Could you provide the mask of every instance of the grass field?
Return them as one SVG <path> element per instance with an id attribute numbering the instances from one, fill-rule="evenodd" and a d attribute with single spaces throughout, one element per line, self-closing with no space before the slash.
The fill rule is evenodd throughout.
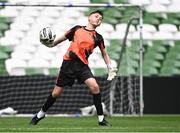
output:
<path id="1" fill-rule="evenodd" d="M 37 125 L 35 126 L 29 125 L 30 119 L 32 118 L 28 117 L 0 117 L 0 133 L 5 132 L 180 132 L 180 115 L 157 115 L 153 116 L 133 117 L 109 117 L 107 118 L 109 122 L 114 126 L 110 127 L 99 127 L 97 124 L 97 118 L 95 117 L 47 117 L 43 120 Z"/>

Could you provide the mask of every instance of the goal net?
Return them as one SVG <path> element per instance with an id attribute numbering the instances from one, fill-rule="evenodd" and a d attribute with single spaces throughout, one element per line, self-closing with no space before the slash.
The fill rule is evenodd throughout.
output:
<path id="1" fill-rule="evenodd" d="M 70 8 L 68 3 L 61 5 L 61 3 L 56 3 L 50 6 L 46 3 L 43 5 L 28 3 L 29 1 L 24 5 L 20 5 L 12 3 L 3 4 L 3 8 L 1 8 L 0 15 L 3 18 L 10 21 L 7 23 L 1 19 L 0 22 L 7 26 L 6 30 L 2 31 L 2 35 L 0 38 L 0 46 L 6 47 L 6 50 L 0 51 L 0 55 L 5 55 L 0 60 L 0 65 L 2 73 L 0 75 L 0 109 L 11 107 L 16 110 L 18 114 L 32 114 L 38 111 L 42 106 L 55 84 L 56 77 L 62 62 L 64 53 L 68 47 L 70 42 L 66 41 L 59 45 L 53 48 L 47 48 L 39 42 L 39 32 L 42 28 L 50 26 L 55 30 L 57 36 L 64 34 L 69 29 L 76 25 L 86 25 L 88 20 L 87 15 L 93 10 L 102 10 L 104 14 L 104 19 L 102 25 L 96 29 L 104 38 L 106 48 L 112 61 L 113 65 L 118 67 L 118 75 L 116 79 L 111 82 L 107 81 L 107 69 L 101 55 L 100 51 L 97 47 L 89 59 L 90 64 L 89 65 L 97 80 L 100 86 L 102 94 L 102 100 L 108 113 L 112 115 L 127 115 L 142 114 L 142 90 L 141 61 L 142 54 L 140 50 L 141 48 L 140 26 L 139 22 L 141 16 L 139 7 L 128 5 L 115 6 L 115 4 L 111 6 L 108 4 L 98 4 L 94 7 L 90 4 L 85 3 L 78 6 L 73 6 L 72 3 Z M 79 84 L 77 82 L 71 87 L 66 87 L 63 94 L 47 112 L 49 114 L 71 114 L 82 113 L 80 109 L 93 105 L 92 97 L 88 88 L 83 84 Z M 136 18 L 135 20 L 131 21 L 132 18 Z M 88 112 L 91 114 L 92 110 Z"/>

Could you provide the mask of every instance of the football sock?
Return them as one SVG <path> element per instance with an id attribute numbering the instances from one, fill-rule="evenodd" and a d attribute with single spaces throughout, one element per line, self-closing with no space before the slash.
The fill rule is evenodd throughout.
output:
<path id="1" fill-rule="evenodd" d="M 104 118 L 104 115 L 98 115 L 98 118 L 99 122 L 102 122 Z"/>
<path id="2" fill-rule="evenodd" d="M 48 98 L 47 99 L 47 100 L 43 106 L 42 109 L 43 112 L 45 112 L 53 105 L 56 100 L 57 99 L 53 97 L 51 93 Z"/>
<path id="3" fill-rule="evenodd" d="M 38 119 L 39 118 L 42 118 L 45 114 L 45 113 L 43 110 L 42 112 L 42 108 L 37 114 Z"/>
<path id="4" fill-rule="evenodd" d="M 100 116 L 98 115 L 103 115 L 103 111 L 101 101 L 101 94 L 99 93 L 97 94 L 93 94 L 93 101 L 97 111 L 97 115 Z"/>

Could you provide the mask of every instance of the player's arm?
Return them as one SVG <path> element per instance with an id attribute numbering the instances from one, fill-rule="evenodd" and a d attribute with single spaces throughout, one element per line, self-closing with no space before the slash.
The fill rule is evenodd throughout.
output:
<path id="1" fill-rule="evenodd" d="M 72 41 L 73 40 L 74 34 L 77 29 L 81 27 L 82 26 L 77 26 L 79 25 L 75 26 L 69 30 L 62 36 L 59 37 L 55 39 L 54 44 L 53 42 L 54 46 L 55 46 L 64 41 L 67 39 L 70 41 Z"/>
<path id="2" fill-rule="evenodd" d="M 55 46 L 59 44 L 67 39 L 65 35 L 61 35 L 63 36 L 58 37 L 54 40 L 53 45 Z"/>
<path id="3" fill-rule="evenodd" d="M 106 48 L 100 48 L 103 58 L 107 66 L 108 70 L 108 76 L 107 80 L 111 81 L 113 78 L 114 80 L 114 78 L 117 74 L 116 75 L 117 69 L 117 68 L 112 66 L 110 58 L 108 54 L 105 49 Z"/>
<path id="4" fill-rule="evenodd" d="M 107 66 L 111 65 L 111 61 L 109 56 L 105 49 L 103 49 L 105 48 L 101 49 L 101 53 L 104 60 L 107 65 Z"/>
<path id="5" fill-rule="evenodd" d="M 76 30 L 77 29 L 81 27 L 79 26 L 74 26 L 74 27 L 67 31 L 64 35 L 57 37 L 56 36 L 56 35 L 52 28 L 50 27 L 43 28 L 40 32 L 40 42 L 46 46 L 49 47 L 53 47 L 59 44 L 67 39 L 70 41 L 72 41 L 74 36 L 74 34 Z"/>

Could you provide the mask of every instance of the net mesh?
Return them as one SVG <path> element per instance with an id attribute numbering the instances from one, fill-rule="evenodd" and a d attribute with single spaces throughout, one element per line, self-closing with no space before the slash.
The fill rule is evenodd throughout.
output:
<path id="1" fill-rule="evenodd" d="M 54 86 L 57 74 L 62 62 L 62 57 L 69 45 L 69 42 L 65 42 L 60 46 L 49 49 L 40 44 L 38 36 L 41 28 L 49 26 L 54 28 L 58 36 L 62 34 L 67 30 L 76 24 L 85 25 L 87 22 L 87 15 L 93 8 L 90 9 L 86 8 L 45 7 L 6 7 L 1 11 L 1 15 L 5 16 L 14 20 L 9 26 L 11 27 L 6 34 L 2 37 L 0 41 L 3 46 L 12 48 L 11 54 L 10 55 L 0 59 L 3 68 L 3 72 L 0 77 L 0 108 L 13 107 L 20 114 L 31 114 L 37 112 L 42 106 Z M 108 111 L 113 110 L 112 114 L 138 114 L 140 110 L 139 100 L 140 98 L 140 86 L 139 73 L 140 69 L 139 40 L 139 25 L 137 21 L 133 21 L 127 35 L 126 46 L 121 63 L 119 68 L 118 77 L 115 85 L 115 89 L 111 89 L 112 84 L 106 80 L 107 76 L 107 69 L 99 50 L 95 49 L 94 53 L 91 55 L 89 60 L 92 71 L 96 77 L 101 89 L 102 95 L 102 102 L 105 104 Z M 112 60 L 113 65 L 117 65 L 121 51 L 123 40 L 124 39 L 128 21 L 133 17 L 138 16 L 138 9 L 131 7 L 123 7 L 119 8 L 98 8 L 104 11 L 104 20 L 101 26 L 96 30 L 103 35 L 107 50 Z M 92 97 L 87 87 L 83 84 L 79 84 L 77 82 L 71 87 L 66 87 L 64 93 L 48 111 L 49 114 L 73 114 L 80 111 L 79 109 L 93 104 Z M 8 14 L 8 11 L 14 12 L 14 14 Z M 113 97 L 110 97 L 111 92 L 113 92 Z M 109 103 L 113 102 L 112 108 Z M 23 18 L 24 21 L 20 20 Z"/>
<path id="2" fill-rule="evenodd" d="M 41 108 L 52 89 L 54 85 L 55 77 L 49 76 L 37 76 L 1 76 L 0 79 L 1 82 L 0 87 L 0 98 L 1 100 L 0 105 L 1 109 L 8 107 L 12 107 L 13 109 L 17 110 L 19 114 L 31 114 L 37 112 Z M 86 85 L 81 85 L 76 82 L 72 87 L 66 87 L 62 95 L 48 111 L 49 114 L 74 114 L 81 111 L 79 109 L 93 104 L 92 96 L 88 89 Z M 114 102 L 113 109 L 114 114 L 131 114 L 139 112 L 139 85 L 133 86 L 126 83 L 126 81 L 133 82 L 136 84 L 137 77 L 119 77 L 116 85 L 114 98 L 113 101 Z M 101 88 L 102 98 L 102 102 L 104 102 L 109 111 L 110 95 L 109 97 L 110 89 L 109 89 L 111 84 L 105 78 L 101 77 L 97 77 L 97 80 Z"/>
<path id="3" fill-rule="evenodd" d="M 0 87 L 0 97 L 1 101 L 0 106 L 2 109 L 7 107 L 11 107 L 18 111 L 18 113 L 23 114 L 31 114 L 36 112 L 41 108 L 51 91 L 54 86 L 55 82 L 55 77 L 49 76 L 39 75 L 35 75 L 37 76 L 1 76 L 0 79 L 1 82 Z M 75 113 L 80 111 L 80 108 L 88 106 L 93 104 L 92 97 L 87 86 L 86 86 L 82 84 L 81 85 L 76 82 L 75 83 L 72 87 L 66 87 L 61 97 L 56 102 L 48 111 L 49 114 L 75 114 Z M 99 83 L 101 87 L 102 93 L 102 100 L 105 104 L 109 105 L 109 84 L 107 80 L 104 78 L 100 77 L 96 79 Z"/>
<path id="4" fill-rule="evenodd" d="M 133 76 L 129 77 L 121 77 L 117 80 L 120 81 L 116 83 L 116 87 L 114 91 L 115 95 L 114 93 L 113 108 L 113 114 L 129 115 L 130 114 L 138 114 L 140 113 L 139 96 L 140 95 L 139 90 L 139 84 L 137 84 L 139 81 L 139 77 Z"/>

